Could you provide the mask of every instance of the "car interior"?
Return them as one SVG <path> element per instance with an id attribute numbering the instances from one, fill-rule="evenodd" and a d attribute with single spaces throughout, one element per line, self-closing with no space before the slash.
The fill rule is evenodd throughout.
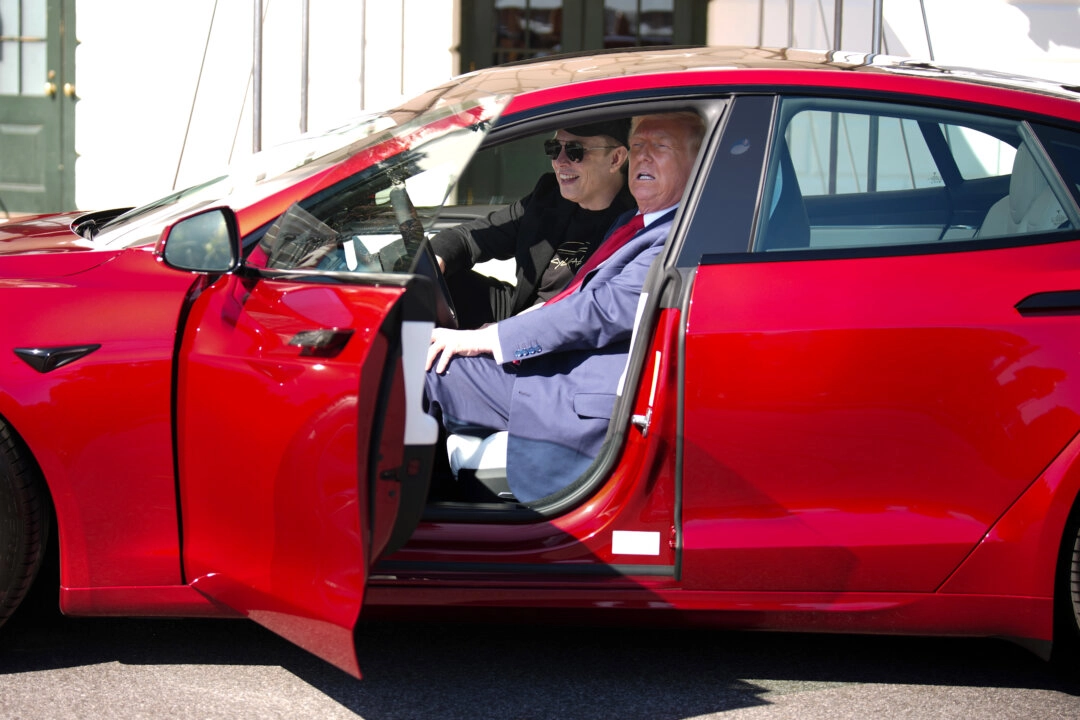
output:
<path id="1" fill-rule="evenodd" d="M 542 174 L 551 172 L 551 162 L 542 152 L 543 141 L 551 136 L 549 131 L 483 147 L 470 162 L 457 185 L 451 200 L 441 211 L 429 234 L 482 217 L 528 194 Z M 438 452 L 429 499 L 433 507 L 448 508 L 487 505 L 492 509 L 512 507 L 517 501 L 508 485 L 506 467 L 507 432 L 477 428 L 470 433 L 441 433 L 440 445 L 445 444 L 445 452 Z M 515 279 L 515 261 L 494 259 L 474 266 L 475 271 L 512 283 Z"/>
<path id="2" fill-rule="evenodd" d="M 597 476 L 589 471 L 576 482 L 537 503 L 527 505 L 517 502 L 509 488 L 506 477 L 506 452 L 508 432 L 478 429 L 471 434 L 441 434 L 425 517 L 432 519 L 520 518 L 525 521 L 552 514 L 583 497 Z M 512 128 L 502 134 L 494 133 L 471 160 L 449 201 L 428 231 L 429 235 L 488 213 L 528 194 L 539 176 L 552 170 L 551 161 L 542 153 L 543 142 L 554 133 L 554 119 L 549 119 L 543 131 L 530 130 L 527 136 Z M 506 261 L 496 260 L 474 266 L 473 270 L 487 273 L 509 282 L 514 282 L 515 268 L 513 259 Z M 726 101 L 711 98 L 691 106 L 706 119 L 706 126 L 723 112 Z M 677 106 L 666 100 L 635 106 L 635 112 L 662 112 L 687 109 L 686 101 L 681 99 Z M 613 436 L 621 436 L 622 423 L 614 421 L 605 448 L 614 447 Z M 607 451 L 602 451 L 593 466 L 598 467 L 605 463 Z M 631 386 L 634 381 L 634 369 L 628 368 L 626 381 Z"/>

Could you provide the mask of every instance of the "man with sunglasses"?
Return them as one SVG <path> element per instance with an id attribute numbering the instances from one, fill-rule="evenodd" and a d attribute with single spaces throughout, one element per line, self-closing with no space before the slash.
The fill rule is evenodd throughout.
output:
<path id="1" fill-rule="evenodd" d="M 626 214 L 595 254 L 605 258 L 593 268 L 583 268 L 580 283 L 540 307 L 477 330 L 434 329 L 428 356 L 427 397 L 433 414 L 439 414 L 448 433 L 475 433 L 477 428 L 508 430 L 506 471 L 509 493 L 520 502 L 532 502 L 559 492 L 585 472 L 602 447 L 628 355 L 645 276 L 665 244 L 705 133 L 704 121 L 693 111 L 635 117 L 630 132 L 629 186 L 638 204 L 638 212 Z"/>
<path id="2" fill-rule="evenodd" d="M 462 328 L 472 328 L 507 318 L 550 298 L 564 288 L 616 219 L 635 204 L 627 189 L 624 168 L 627 156 L 628 119 L 561 129 L 544 143 L 544 152 L 551 160 L 553 172 L 542 175 L 529 195 L 482 218 L 442 231 L 431 239 L 433 249 L 445 273 Z M 516 284 L 511 284 L 470 270 L 474 265 L 491 259 L 516 259 Z"/>

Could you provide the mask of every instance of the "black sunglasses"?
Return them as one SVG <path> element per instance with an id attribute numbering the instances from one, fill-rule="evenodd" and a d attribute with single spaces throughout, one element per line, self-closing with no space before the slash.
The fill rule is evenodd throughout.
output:
<path id="1" fill-rule="evenodd" d="M 552 160 L 557 159 L 564 148 L 568 159 L 572 162 L 578 163 L 582 161 L 586 152 L 592 150 L 611 149 L 620 146 L 609 146 L 587 147 L 583 146 L 581 142 L 574 140 L 563 142 L 556 139 L 549 139 L 544 142 L 544 153 Z"/>

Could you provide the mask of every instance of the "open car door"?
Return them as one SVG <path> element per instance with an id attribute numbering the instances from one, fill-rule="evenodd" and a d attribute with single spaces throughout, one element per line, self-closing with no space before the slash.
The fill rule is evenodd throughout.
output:
<path id="1" fill-rule="evenodd" d="M 198 591 L 236 613 L 252 619 L 359 678 L 353 631 L 361 610 L 368 567 L 382 552 L 391 552 L 408 538 L 425 504 L 438 426 L 422 407 L 426 354 L 438 307 L 449 322 L 437 272 L 421 226 L 436 213 L 480 141 L 491 118 L 474 111 L 417 126 L 352 154 L 314 191 L 270 224 L 242 267 L 194 290 L 177 355 L 176 438 L 185 579 Z"/>

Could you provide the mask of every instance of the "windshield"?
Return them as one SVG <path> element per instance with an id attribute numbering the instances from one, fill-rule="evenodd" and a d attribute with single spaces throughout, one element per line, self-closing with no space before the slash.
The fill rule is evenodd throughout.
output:
<path id="1" fill-rule="evenodd" d="M 399 133 L 391 141 L 355 158 L 357 167 L 362 169 L 293 205 L 271 225 L 248 260 L 248 264 L 269 269 L 356 272 L 408 272 L 424 238 L 426 228 L 430 228 L 490 126 L 488 112 L 473 112 L 417 128 L 411 134 Z"/>
<path id="2" fill-rule="evenodd" d="M 229 201 L 234 194 L 285 176 L 298 180 L 324 166 L 323 160 L 364 139 L 394 126 L 394 119 L 388 114 L 376 114 L 361 117 L 328 132 L 306 135 L 245 158 L 232 166 L 226 175 L 194 185 L 126 212 L 99 228 L 97 240 L 106 245 L 132 246 L 156 240 L 161 231 L 176 218 L 189 214 L 201 208 L 217 204 L 235 204 Z"/>
<path id="3" fill-rule="evenodd" d="M 453 182 L 509 98 L 470 98 L 461 105 L 444 101 L 439 95 L 428 95 L 390 111 L 367 115 L 327 132 L 306 135 L 249 157 L 231 168 L 227 175 L 194 186 L 126 212 L 97 229 L 96 241 L 107 246 L 129 247 L 156 242 L 167 225 L 204 208 L 227 205 L 237 212 L 312 178 L 318 187 L 324 181 L 317 175 L 327 171 L 335 183 L 342 169 L 357 174 L 351 181 L 370 182 L 375 174 L 391 173 L 369 187 L 385 183 L 406 183 L 429 213 L 437 211 L 449 189 L 444 184 Z M 324 199 L 314 205 L 327 208 L 325 189 L 314 193 Z M 460 138 L 456 141 L 441 142 L 446 135 Z M 436 171 L 432 161 L 441 167 Z"/>

